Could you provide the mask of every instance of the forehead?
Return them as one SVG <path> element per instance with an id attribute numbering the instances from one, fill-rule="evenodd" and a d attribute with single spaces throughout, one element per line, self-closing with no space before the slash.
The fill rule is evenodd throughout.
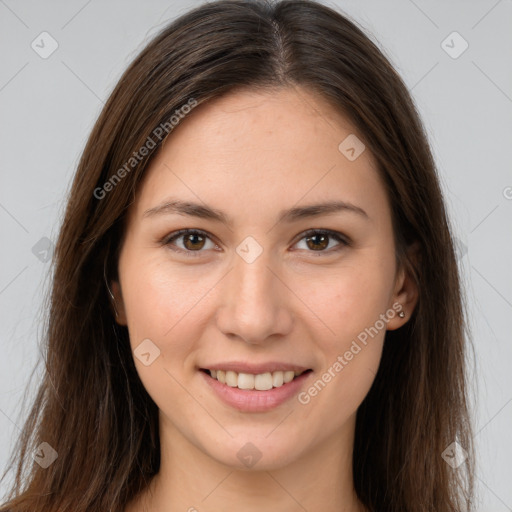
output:
<path id="1" fill-rule="evenodd" d="M 365 149 L 355 160 L 350 160 L 339 148 L 341 142 L 363 139 L 348 119 L 320 96 L 307 90 L 286 88 L 267 92 L 248 90 L 234 92 L 196 107 L 172 131 L 148 169 L 137 196 L 136 209 L 138 214 L 172 196 L 196 202 L 204 202 L 232 212 L 234 216 L 263 217 L 265 212 L 280 211 L 285 207 L 328 200 L 344 200 L 381 215 L 387 212 L 387 198 L 374 160 L 369 150 Z"/>

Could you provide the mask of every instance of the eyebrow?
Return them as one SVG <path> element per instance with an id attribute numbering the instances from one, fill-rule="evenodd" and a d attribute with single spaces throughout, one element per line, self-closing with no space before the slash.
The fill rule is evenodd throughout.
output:
<path id="1" fill-rule="evenodd" d="M 188 201 L 176 200 L 167 200 L 161 204 L 145 211 L 143 215 L 143 218 L 166 214 L 176 214 L 196 217 L 220 222 L 226 225 L 232 225 L 231 219 L 223 211 L 201 204 Z M 280 212 L 278 216 L 278 222 L 292 223 L 302 219 L 342 212 L 353 213 L 369 220 L 368 214 L 360 207 L 348 202 L 339 200 L 291 208 Z"/>

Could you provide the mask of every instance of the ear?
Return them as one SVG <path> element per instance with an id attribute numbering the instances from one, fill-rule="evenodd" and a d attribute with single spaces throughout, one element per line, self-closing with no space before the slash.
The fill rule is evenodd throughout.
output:
<path id="1" fill-rule="evenodd" d="M 390 309 L 396 312 L 396 315 L 387 321 L 387 330 L 394 330 L 403 326 L 411 317 L 418 300 L 419 294 L 418 286 L 414 277 L 420 261 L 420 247 L 418 242 L 414 242 L 408 248 L 404 263 L 400 267 L 396 275 L 394 291 L 389 306 Z M 402 318 L 398 315 L 402 310 L 405 316 Z"/>
<path id="2" fill-rule="evenodd" d="M 116 322 L 120 325 L 126 326 L 127 324 L 126 314 L 122 294 L 120 283 L 117 281 L 111 281 L 111 287 L 113 298 L 111 305 L 114 311 Z"/>

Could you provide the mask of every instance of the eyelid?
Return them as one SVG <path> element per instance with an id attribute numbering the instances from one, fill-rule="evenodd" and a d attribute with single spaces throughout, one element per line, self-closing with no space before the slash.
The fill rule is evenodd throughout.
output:
<path id="1" fill-rule="evenodd" d="M 331 254 L 346 246 L 351 246 L 352 242 L 349 237 L 337 231 L 323 228 L 311 228 L 300 233 L 293 244 L 295 245 L 306 237 L 316 235 L 326 235 L 336 240 L 339 244 L 339 245 L 328 250 L 318 251 L 306 251 L 316 256 Z M 218 246 L 220 245 L 215 241 L 215 237 L 208 232 L 201 229 L 193 228 L 185 228 L 173 232 L 167 235 L 161 240 L 161 244 L 167 246 L 172 246 L 171 241 L 179 238 L 184 235 L 191 234 L 195 234 L 206 237 Z M 203 250 L 195 251 L 186 251 L 177 247 L 173 247 L 171 250 L 175 252 L 182 253 L 193 257 L 201 255 L 204 251 Z"/>
<path id="2" fill-rule="evenodd" d="M 218 246 L 217 242 L 215 242 L 215 237 L 208 232 L 200 229 L 194 228 L 185 228 L 173 232 L 167 235 L 161 240 L 161 244 L 165 246 L 172 246 L 171 241 L 179 238 L 184 235 L 192 234 L 196 234 L 202 236 L 211 240 L 214 244 Z M 193 257 L 201 255 L 204 251 L 201 250 L 197 251 L 187 251 L 177 247 L 173 247 L 171 250 L 178 253 L 184 253 L 188 256 L 192 256 Z"/>
<path id="3" fill-rule="evenodd" d="M 302 232 L 298 235 L 296 240 L 293 245 L 295 245 L 306 237 L 316 235 L 326 235 L 340 243 L 334 248 L 328 250 L 318 251 L 306 251 L 310 253 L 315 256 L 329 255 L 335 253 L 340 250 L 344 247 L 351 246 L 352 242 L 349 237 L 340 232 L 328 229 L 322 228 L 311 228 L 307 230 Z"/>

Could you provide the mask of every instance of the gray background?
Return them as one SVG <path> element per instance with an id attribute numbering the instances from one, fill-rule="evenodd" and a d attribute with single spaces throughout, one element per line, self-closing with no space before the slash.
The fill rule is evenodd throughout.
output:
<path id="1" fill-rule="evenodd" d="M 430 136 L 459 250 L 459 260 L 465 285 L 478 367 L 473 368 L 475 437 L 478 451 L 479 510 L 483 512 L 512 511 L 511 463 L 512 387 L 510 328 L 512 312 L 512 170 L 512 0 L 467 1 L 379 0 L 351 1 L 338 0 L 323 3 L 341 10 L 360 23 L 390 58 L 412 92 Z M 127 64 L 165 23 L 201 2 L 193 1 L 119 1 L 79 0 L 55 2 L 0 0 L 0 177 L 0 222 L 3 242 L 0 253 L 0 310 L 1 314 L 0 365 L 0 470 L 5 466 L 24 414 L 22 399 L 27 388 L 29 400 L 34 394 L 42 365 L 30 376 L 40 357 L 41 313 L 43 293 L 48 285 L 49 262 L 45 262 L 45 237 L 54 242 L 63 210 L 65 195 L 86 139 L 103 104 Z M 30 45 L 45 30 L 59 43 L 56 51 L 44 60 Z M 455 30 L 470 44 L 465 53 L 453 58 L 463 47 L 463 41 L 452 36 L 443 42 Z M 44 48 L 50 48 L 50 39 L 45 39 Z"/>

